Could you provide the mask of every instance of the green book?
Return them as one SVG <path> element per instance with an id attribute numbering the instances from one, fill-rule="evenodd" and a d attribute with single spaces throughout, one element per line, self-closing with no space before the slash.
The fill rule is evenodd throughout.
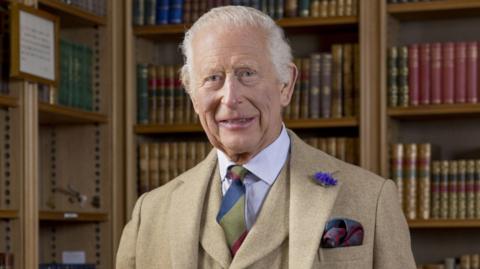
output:
<path id="1" fill-rule="evenodd" d="M 138 64 L 137 67 L 137 119 L 139 124 L 148 124 L 148 66 L 145 64 Z"/>

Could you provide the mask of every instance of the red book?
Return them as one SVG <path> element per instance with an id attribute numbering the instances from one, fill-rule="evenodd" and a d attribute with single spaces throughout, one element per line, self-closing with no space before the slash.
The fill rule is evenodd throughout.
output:
<path id="1" fill-rule="evenodd" d="M 442 102 L 446 104 L 452 104 L 454 101 L 454 60 L 454 43 L 452 42 L 442 43 Z"/>
<path id="2" fill-rule="evenodd" d="M 467 89 L 466 98 L 468 103 L 476 103 L 478 99 L 478 49 L 477 42 L 468 42 L 467 45 L 467 72 L 466 79 Z"/>
<path id="3" fill-rule="evenodd" d="M 442 47 L 441 43 L 432 43 L 431 46 L 431 104 L 440 104 L 442 99 L 441 100 L 442 78 Z"/>
<path id="4" fill-rule="evenodd" d="M 430 75 L 431 71 L 430 64 L 430 43 L 420 44 L 420 51 L 419 58 L 420 56 L 419 65 L 420 87 L 420 104 L 425 105 L 430 104 Z"/>
<path id="5" fill-rule="evenodd" d="M 455 103 L 466 103 L 466 90 L 467 92 L 466 83 L 466 68 L 467 70 L 466 61 L 466 42 L 459 42 L 455 44 L 455 79 L 454 77 L 455 83 Z"/>
<path id="6" fill-rule="evenodd" d="M 408 68 L 409 72 L 408 76 L 409 96 L 410 105 L 415 106 L 419 105 L 419 53 L 418 44 L 413 44 L 408 46 Z"/>

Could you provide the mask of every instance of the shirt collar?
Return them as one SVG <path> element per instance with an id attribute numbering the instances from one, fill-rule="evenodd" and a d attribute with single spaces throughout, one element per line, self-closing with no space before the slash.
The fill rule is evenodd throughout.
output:
<path id="1" fill-rule="evenodd" d="M 256 176 L 271 186 L 280 172 L 287 158 L 290 146 L 290 139 L 287 133 L 284 125 L 282 125 L 282 129 L 280 134 L 275 141 L 265 148 L 244 165 L 243 166 Z M 235 163 L 231 161 L 223 151 L 217 149 L 217 154 L 221 178 L 223 180 L 226 176 L 227 170 L 230 165 L 235 165 Z"/>

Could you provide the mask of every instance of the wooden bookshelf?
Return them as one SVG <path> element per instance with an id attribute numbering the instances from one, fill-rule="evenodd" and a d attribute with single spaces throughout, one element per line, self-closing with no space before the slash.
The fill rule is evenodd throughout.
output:
<path id="1" fill-rule="evenodd" d="M 39 119 L 40 123 L 45 125 L 66 124 L 72 124 L 107 123 L 109 118 L 106 115 L 99 113 L 87 111 L 75 108 L 68 107 L 60 105 L 56 105 L 40 102 L 39 105 Z"/>
<path id="2" fill-rule="evenodd" d="M 62 26 L 67 27 L 80 27 L 100 25 L 107 25 L 107 19 L 75 6 L 67 4 L 59 0 L 38 0 L 39 5 L 41 8 L 59 16 L 60 16 Z"/>
<path id="3" fill-rule="evenodd" d="M 317 27 L 334 27 L 353 26 L 358 24 L 358 17 L 354 16 L 347 17 L 313 18 L 288 18 L 277 20 L 277 24 L 285 28 L 294 28 Z M 137 37 L 150 38 L 155 38 L 159 36 L 166 35 L 179 35 L 179 36 L 187 31 L 192 24 L 174 24 L 172 25 L 158 25 L 136 26 L 133 27 L 133 32 Z"/>
<path id="4" fill-rule="evenodd" d="M 39 216 L 40 221 L 47 221 L 70 222 L 104 222 L 109 220 L 109 217 L 107 213 L 79 212 L 62 212 L 44 211 L 40 211 Z"/>
<path id="5" fill-rule="evenodd" d="M 18 105 L 18 99 L 15 97 L 8 96 L 2 95 L 0 97 L 0 107 L 7 107 L 5 108 L 12 107 L 17 107 Z"/>
<path id="6" fill-rule="evenodd" d="M 204 131 L 200 124 L 172 124 L 168 125 L 150 124 L 136 124 L 133 131 L 137 134 L 153 134 L 176 133 L 199 133 Z"/>
<path id="7" fill-rule="evenodd" d="M 398 119 L 428 119 L 449 117 L 468 116 L 480 116 L 480 104 L 450 104 L 446 105 L 431 105 L 425 106 L 390 108 L 388 110 L 388 116 Z"/>
<path id="8" fill-rule="evenodd" d="M 19 214 L 17 210 L 0 210 L 0 219 L 14 219 L 18 218 Z"/>
<path id="9" fill-rule="evenodd" d="M 418 229 L 441 228 L 480 228 L 480 219 L 476 219 L 474 220 L 409 220 L 408 223 L 409 227 L 413 229 Z"/>
<path id="10" fill-rule="evenodd" d="M 480 9 L 480 0 L 433 0 L 435 1 L 409 3 L 389 4 L 387 8 L 387 12 L 394 17 L 401 20 L 424 20 L 439 19 L 447 17 L 452 18 L 461 18 L 471 16 L 478 16 Z"/>

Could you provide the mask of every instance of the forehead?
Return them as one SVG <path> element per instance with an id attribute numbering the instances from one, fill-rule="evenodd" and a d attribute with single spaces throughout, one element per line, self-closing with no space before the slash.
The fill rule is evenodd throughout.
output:
<path id="1" fill-rule="evenodd" d="M 192 56 L 193 64 L 198 67 L 208 67 L 214 65 L 233 65 L 231 64 L 241 65 L 260 64 L 268 59 L 268 53 L 266 41 L 266 36 L 263 32 L 252 27 L 227 27 L 207 27 L 199 31 L 194 37 L 192 41 Z"/>

